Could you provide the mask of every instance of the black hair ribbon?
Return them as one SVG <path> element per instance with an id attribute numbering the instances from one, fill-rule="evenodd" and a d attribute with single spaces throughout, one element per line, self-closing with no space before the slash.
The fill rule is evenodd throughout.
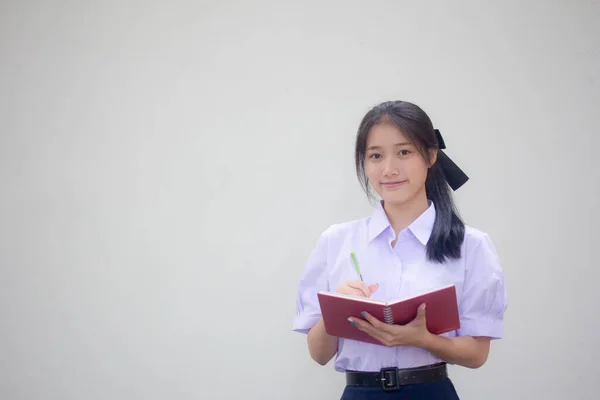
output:
<path id="1" fill-rule="evenodd" d="M 438 161 L 444 174 L 446 180 L 450 187 L 455 191 L 467 182 L 469 178 L 442 150 L 446 148 L 446 146 L 442 136 L 439 130 L 435 128 L 435 133 L 438 143 L 439 150 L 438 151 Z"/>

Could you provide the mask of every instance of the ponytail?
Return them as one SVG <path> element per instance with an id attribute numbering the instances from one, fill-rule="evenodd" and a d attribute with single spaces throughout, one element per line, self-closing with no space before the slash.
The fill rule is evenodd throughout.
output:
<path id="1" fill-rule="evenodd" d="M 436 211 L 436 215 L 431 235 L 426 247 L 427 258 L 432 261 L 442 263 L 448 259 L 456 259 L 461 257 L 461 247 L 464 239 L 465 231 L 465 227 L 464 223 L 459 216 L 452 198 L 451 189 L 448 184 L 444 175 L 443 169 L 437 161 L 429 170 L 425 184 L 427 198 L 433 202 Z"/>

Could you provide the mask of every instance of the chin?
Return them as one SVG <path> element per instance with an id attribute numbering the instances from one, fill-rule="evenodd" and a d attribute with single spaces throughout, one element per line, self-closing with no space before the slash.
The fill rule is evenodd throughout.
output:
<path id="1" fill-rule="evenodd" d="M 417 192 L 406 190 L 397 190 L 389 191 L 383 190 L 380 196 L 386 204 L 393 205 L 402 205 L 412 203 L 415 199 L 419 197 L 419 193 Z"/>
<path id="2" fill-rule="evenodd" d="M 401 205 L 406 203 L 409 202 L 411 197 L 410 196 L 392 195 L 388 195 L 390 194 L 383 196 L 381 196 L 381 197 L 385 203 L 385 204 L 392 205 Z"/>

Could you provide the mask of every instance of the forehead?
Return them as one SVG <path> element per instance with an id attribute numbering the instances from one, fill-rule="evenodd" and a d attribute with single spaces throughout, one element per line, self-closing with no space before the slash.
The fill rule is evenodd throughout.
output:
<path id="1" fill-rule="evenodd" d="M 409 143 L 411 142 L 407 136 L 395 125 L 391 123 L 381 123 L 373 126 L 369 132 L 367 139 L 367 147 L 374 146 L 395 145 L 399 143 Z"/>

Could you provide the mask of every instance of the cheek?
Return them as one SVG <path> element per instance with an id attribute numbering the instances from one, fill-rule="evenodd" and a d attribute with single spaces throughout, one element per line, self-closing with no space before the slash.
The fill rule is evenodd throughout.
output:
<path id="1" fill-rule="evenodd" d="M 409 178 L 412 184 L 413 183 L 420 183 L 418 184 L 425 182 L 427 175 L 428 169 L 426 165 L 421 163 L 414 163 L 416 164 L 412 165 L 409 171 Z"/>
<path id="2" fill-rule="evenodd" d="M 377 182 L 379 177 L 379 170 L 376 165 L 370 164 L 366 164 L 365 167 L 365 172 L 370 182 Z"/>

